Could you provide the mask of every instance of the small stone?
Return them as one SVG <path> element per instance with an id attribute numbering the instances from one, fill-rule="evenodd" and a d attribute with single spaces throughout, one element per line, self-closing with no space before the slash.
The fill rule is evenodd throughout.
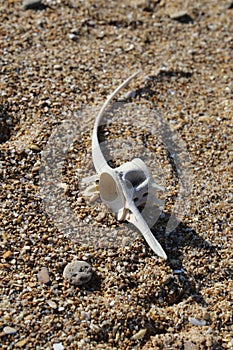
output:
<path id="1" fill-rule="evenodd" d="M 106 214 L 106 212 L 100 212 L 96 217 L 96 221 L 100 222 L 105 218 Z"/>
<path id="2" fill-rule="evenodd" d="M 26 346 L 26 344 L 29 340 L 30 339 L 26 338 L 24 339 L 23 339 L 19 341 L 15 344 L 15 347 L 23 347 L 25 344 Z"/>
<path id="3" fill-rule="evenodd" d="M 53 301 L 52 300 L 48 300 L 47 302 L 50 307 L 54 309 L 58 308 L 57 307 L 57 304 Z"/>
<path id="4" fill-rule="evenodd" d="M 211 318 L 210 314 L 207 312 L 205 312 L 203 316 L 203 319 L 207 321 L 209 321 Z"/>
<path id="5" fill-rule="evenodd" d="M 53 350 L 64 350 L 65 349 L 63 345 L 61 344 L 63 343 L 57 343 L 53 344 Z"/>
<path id="6" fill-rule="evenodd" d="M 127 100 L 132 98 L 133 100 L 136 96 L 136 90 L 131 90 L 133 91 L 130 91 L 124 94 L 124 97 L 123 95 L 124 100 Z"/>
<path id="7" fill-rule="evenodd" d="M 79 38 L 78 37 L 77 35 L 73 33 L 69 33 L 68 36 L 71 40 L 75 41 Z"/>
<path id="8" fill-rule="evenodd" d="M 65 183 L 61 182 L 57 184 L 57 187 L 61 188 L 64 192 L 64 194 L 67 194 L 69 190 L 69 185 Z"/>
<path id="9" fill-rule="evenodd" d="M 192 23 L 193 21 L 192 17 L 185 11 L 181 11 L 177 12 L 170 14 L 170 18 L 175 20 L 181 23 Z"/>
<path id="10" fill-rule="evenodd" d="M 15 328 L 8 326 L 7 326 L 3 328 L 3 332 L 6 334 L 13 334 L 17 333 L 17 330 Z"/>
<path id="11" fill-rule="evenodd" d="M 206 325 L 206 321 L 204 320 L 199 320 L 193 317 L 189 317 L 189 322 L 196 326 L 204 326 Z"/>
<path id="12" fill-rule="evenodd" d="M 50 280 L 48 269 L 45 267 L 43 267 L 38 273 L 38 280 L 40 283 L 47 284 L 51 281 Z"/>
<path id="13" fill-rule="evenodd" d="M 39 171 L 40 170 L 40 166 L 36 166 L 32 168 L 32 172 L 35 173 Z"/>
<path id="14" fill-rule="evenodd" d="M 30 9 L 37 10 L 41 10 L 46 8 L 47 6 L 43 4 L 41 0 L 23 0 L 23 8 L 26 10 Z"/>
<path id="15" fill-rule="evenodd" d="M 68 264 L 65 268 L 62 276 L 72 284 L 75 285 L 82 285 L 89 282 L 91 279 L 93 274 L 93 270 L 91 266 L 87 262 L 75 260 L 74 261 Z"/>
<path id="16" fill-rule="evenodd" d="M 38 152 L 42 151 L 41 150 L 36 144 L 32 144 L 28 147 L 32 150 Z"/>
<path id="17" fill-rule="evenodd" d="M 195 344 L 189 341 L 186 341 L 184 344 L 184 350 L 197 350 L 198 348 Z"/>
<path id="18" fill-rule="evenodd" d="M 141 339 L 145 336 L 147 329 L 141 329 L 141 330 L 132 336 L 133 341 L 134 340 L 138 340 Z"/>
<path id="19" fill-rule="evenodd" d="M 58 64 L 57 64 L 52 67 L 56 70 L 62 70 L 62 65 Z"/>
<path id="20" fill-rule="evenodd" d="M 20 254 L 21 255 L 27 254 L 27 251 L 28 253 L 31 249 L 31 247 L 29 246 L 24 246 L 21 251 Z"/>
<path id="21" fill-rule="evenodd" d="M 3 258 L 6 259 L 8 259 L 10 256 L 11 258 L 12 252 L 10 250 L 6 251 L 3 255 Z"/>

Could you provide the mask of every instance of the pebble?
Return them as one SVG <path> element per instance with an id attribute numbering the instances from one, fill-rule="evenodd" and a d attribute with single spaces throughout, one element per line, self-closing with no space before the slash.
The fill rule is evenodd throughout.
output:
<path id="1" fill-rule="evenodd" d="M 210 321 L 211 317 L 209 313 L 207 312 L 205 312 L 203 316 L 204 320 L 209 321 Z"/>
<path id="2" fill-rule="evenodd" d="M 147 329 L 141 329 L 141 330 L 137 332 L 137 333 L 132 336 L 133 341 L 134 340 L 137 340 L 142 339 L 145 335 L 147 331 Z"/>
<path id="3" fill-rule="evenodd" d="M 15 344 L 15 347 L 22 347 L 28 343 L 29 339 L 28 338 L 24 338 L 26 339 L 23 339 L 19 341 Z"/>
<path id="4" fill-rule="evenodd" d="M 31 247 L 29 246 L 24 246 L 21 251 L 20 254 L 21 255 L 27 254 L 31 249 Z"/>
<path id="5" fill-rule="evenodd" d="M 31 9 L 35 10 L 39 10 L 45 8 L 46 6 L 40 1 L 42 0 L 23 0 L 23 8 L 26 10 Z"/>
<path id="6" fill-rule="evenodd" d="M 61 344 L 63 343 L 54 343 L 53 346 L 53 350 L 64 350 L 65 349 L 63 345 Z"/>
<path id="7" fill-rule="evenodd" d="M 57 308 L 57 304 L 53 301 L 52 300 L 48 300 L 47 303 L 51 308 L 56 309 Z"/>
<path id="8" fill-rule="evenodd" d="M 13 334 L 17 333 L 17 330 L 15 328 L 8 326 L 7 326 L 3 328 L 3 332 L 6 334 Z"/>
<path id="9" fill-rule="evenodd" d="M 62 65 L 57 64 L 52 67 L 56 70 L 62 70 Z"/>
<path id="10" fill-rule="evenodd" d="M 32 144 L 28 147 L 32 150 L 38 152 L 42 151 L 40 150 L 42 149 L 38 148 L 40 147 L 35 144 Z"/>
<path id="11" fill-rule="evenodd" d="M 106 214 L 106 212 L 101 212 L 97 215 L 96 220 L 96 221 L 100 222 L 105 218 Z"/>
<path id="12" fill-rule="evenodd" d="M 136 90 L 132 90 L 127 92 L 123 95 L 124 100 L 127 100 L 133 98 L 133 100 L 136 96 Z"/>
<path id="13" fill-rule="evenodd" d="M 38 278 L 38 280 L 40 283 L 47 284 L 51 281 L 50 280 L 48 269 L 46 267 L 42 267 L 40 271 L 39 271 L 37 276 Z"/>
<path id="14" fill-rule="evenodd" d="M 193 317 L 189 317 L 189 319 L 188 319 L 190 323 L 194 324 L 192 325 L 200 326 L 204 326 L 206 325 L 206 321 L 204 320 L 199 320 Z"/>
<path id="15" fill-rule="evenodd" d="M 68 264 L 65 268 L 62 276 L 72 284 L 75 285 L 82 285 L 89 282 L 91 279 L 93 274 L 93 270 L 91 266 L 91 265 L 86 262 L 82 261 L 74 260 L 74 261 Z"/>
<path id="16" fill-rule="evenodd" d="M 3 258 L 6 259 L 8 259 L 10 256 L 11 258 L 12 252 L 10 250 L 6 251 L 3 255 Z"/>
<path id="17" fill-rule="evenodd" d="M 193 342 L 187 341 L 184 343 L 184 350 L 198 350 L 198 348 Z"/>
<path id="18" fill-rule="evenodd" d="M 193 22 L 193 20 L 191 16 L 185 11 L 178 11 L 180 12 L 175 12 L 171 14 L 170 13 L 170 18 L 180 22 L 181 23 L 189 23 Z"/>

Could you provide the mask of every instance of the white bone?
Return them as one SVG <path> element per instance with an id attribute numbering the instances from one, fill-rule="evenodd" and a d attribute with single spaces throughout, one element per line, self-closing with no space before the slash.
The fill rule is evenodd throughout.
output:
<path id="1" fill-rule="evenodd" d="M 85 183 L 90 182 L 92 183 L 83 194 L 96 198 L 98 191 L 102 200 L 115 214 L 118 220 L 125 220 L 133 224 L 143 235 L 145 239 L 153 251 L 162 258 L 167 259 L 166 253 L 153 235 L 148 225 L 142 216 L 138 208 L 146 203 L 149 191 L 154 191 L 163 190 L 163 188 L 157 185 L 145 163 L 141 159 L 136 158 L 129 162 L 127 162 L 116 168 L 111 168 L 108 164 L 101 150 L 98 138 L 98 130 L 105 112 L 110 103 L 117 94 L 135 77 L 140 73 L 135 73 L 126 80 L 109 96 L 101 109 L 95 121 L 92 139 L 92 155 L 94 166 L 97 172 L 99 181 L 98 185 L 96 175 L 84 180 Z"/>
<path id="2" fill-rule="evenodd" d="M 139 74 L 139 72 L 136 72 L 127 79 L 110 95 L 109 96 L 102 107 L 97 117 L 95 122 L 94 127 L 92 138 L 92 157 L 94 166 L 98 174 L 99 173 L 103 171 L 105 167 L 109 167 L 105 158 L 104 157 L 102 152 L 100 148 L 98 137 L 98 129 L 101 124 L 102 119 L 107 108 L 113 99 L 125 86 L 129 84 L 131 80 Z"/>

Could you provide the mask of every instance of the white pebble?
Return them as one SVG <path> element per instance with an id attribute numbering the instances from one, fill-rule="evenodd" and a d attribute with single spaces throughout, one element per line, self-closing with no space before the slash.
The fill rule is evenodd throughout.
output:
<path id="1" fill-rule="evenodd" d="M 63 343 L 54 343 L 53 346 L 53 350 L 64 350 L 65 349 L 63 345 L 61 344 Z"/>
<path id="2" fill-rule="evenodd" d="M 189 317 L 188 319 L 190 323 L 191 323 L 196 326 L 204 326 L 206 325 L 206 321 L 204 320 L 199 320 L 193 317 Z"/>
<path id="3" fill-rule="evenodd" d="M 145 336 L 147 329 L 141 329 L 141 330 L 132 336 L 133 341 L 134 340 L 138 340 L 141 339 Z"/>
<path id="4" fill-rule="evenodd" d="M 15 328 L 8 326 L 7 326 L 3 328 L 3 332 L 6 334 L 13 334 L 17 333 L 17 330 Z"/>
<path id="5" fill-rule="evenodd" d="M 53 301 L 52 300 L 48 300 L 47 302 L 50 307 L 54 309 L 58 308 L 57 307 L 57 304 Z"/>

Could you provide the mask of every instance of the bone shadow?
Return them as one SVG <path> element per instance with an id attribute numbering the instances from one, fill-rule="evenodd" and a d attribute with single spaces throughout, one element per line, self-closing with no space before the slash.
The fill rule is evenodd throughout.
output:
<path id="1" fill-rule="evenodd" d="M 187 246 L 192 247 L 201 252 L 206 252 L 210 257 L 216 254 L 216 248 L 197 234 L 196 231 L 190 228 L 182 222 L 170 233 L 166 233 L 166 227 L 171 215 L 163 212 L 158 220 L 151 229 L 154 236 L 159 241 L 166 252 L 168 258 L 165 263 L 172 271 L 172 272 L 161 286 L 161 290 L 158 294 L 154 295 L 150 293 L 139 302 L 157 305 L 157 307 L 163 309 L 167 306 L 171 306 L 191 298 L 194 302 L 199 304 L 205 308 L 208 304 L 201 294 L 202 287 L 195 286 L 202 280 L 198 279 L 194 280 L 192 276 L 186 270 L 183 263 L 184 259 L 182 251 Z M 169 317 L 167 320 L 165 314 L 165 321 L 163 325 L 159 325 L 158 322 L 151 322 L 148 326 L 149 331 L 145 338 L 142 341 L 141 345 L 145 345 L 151 336 L 158 334 L 165 334 L 170 324 Z M 171 324 L 178 331 L 182 329 L 182 324 Z M 151 254 L 151 250 L 149 246 L 146 245 L 146 256 Z"/>
<path id="2" fill-rule="evenodd" d="M 163 212 L 158 220 L 151 229 L 153 234 L 165 250 L 168 258 L 166 262 L 173 272 L 173 279 L 168 284 L 174 291 L 178 290 L 176 294 L 174 292 L 174 299 L 169 301 L 168 304 L 172 305 L 190 297 L 198 303 L 199 303 L 203 306 L 207 306 L 207 304 L 201 293 L 201 287 L 197 288 L 193 279 L 186 270 L 183 263 L 184 257 L 183 251 L 185 247 L 192 247 L 198 251 L 208 253 L 208 255 L 214 255 L 216 251 L 215 247 L 205 240 L 192 229 L 182 222 L 181 221 L 174 230 L 168 233 L 166 231 L 167 224 L 171 216 L 172 215 Z M 166 295 L 166 293 L 162 287 L 161 296 Z"/>

